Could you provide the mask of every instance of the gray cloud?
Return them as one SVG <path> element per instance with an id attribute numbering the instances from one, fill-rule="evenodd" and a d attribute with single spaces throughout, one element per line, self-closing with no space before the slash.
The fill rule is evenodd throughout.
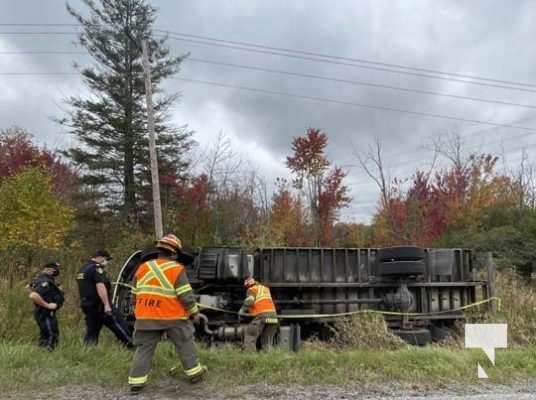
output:
<path id="1" fill-rule="evenodd" d="M 505 2 L 500 0 L 458 1 L 366 1 L 340 0 L 336 2 L 301 0 L 250 1 L 246 0 L 223 1 L 197 0 L 188 2 L 152 1 L 160 10 L 157 27 L 167 30 L 373 60 L 521 82 L 536 82 L 536 50 L 531 44 L 535 34 L 536 5 L 530 1 Z M 432 118 L 304 100 L 170 80 L 165 88 L 183 92 L 174 117 L 177 123 L 188 123 L 197 133 L 197 139 L 203 144 L 214 138 L 220 129 L 228 133 L 270 179 L 285 173 L 283 165 L 292 138 L 311 126 L 324 129 L 329 136 L 329 155 L 338 165 L 356 164 L 351 148 L 365 149 L 376 135 L 381 138 L 394 174 L 409 174 L 414 168 L 425 164 L 431 155 L 421 147 L 431 137 L 439 137 L 449 130 L 458 128 L 469 144 L 490 151 L 500 150 L 502 137 L 507 152 L 536 144 L 532 135 L 517 137 L 523 131 L 503 128 L 491 129 L 487 127 Z M 180 76 L 293 93 L 495 122 L 534 126 L 534 112 L 526 109 L 415 94 L 201 64 L 185 61 Z M 536 94 L 443 81 L 218 48 L 170 40 L 170 45 L 176 53 L 190 52 L 194 57 L 372 82 L 478 97 L 533 104 Z M 66 146 L 72 143 L 48 117 L 62 115 L 58 106 L 65 95 L 82 92 L 84 88 L 76 77 L 0 77 L 0 88 L 4 94 L 0 101 L 1 127 L 17 124 L 28 128 L 50 146 Z M 4 2 L 2 21 L 8 23 L 71 23 L 62 1 Z M 73 56 L 22 56 L 0 55 L 0 71 L 71 71 Z M 374 210 L 376 194 L 375 188 L 359 168 L 352 168 L 348 179 L 355 199 L 352 207 L 344 212 L 345 219 L 368 220 Z M 0 36 L 0 50 L 73 50 L 70 37 L 22 38 Z M 76 57 L 81 62 L 89 62 L 88 58 Z M 59 32 L 67 28 L 48 28 Z M 514 152 L 508 158 L 515 161 Z"/>

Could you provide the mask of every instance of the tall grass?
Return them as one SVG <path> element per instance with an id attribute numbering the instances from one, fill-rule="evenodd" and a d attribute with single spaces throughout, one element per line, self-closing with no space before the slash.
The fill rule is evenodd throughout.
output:
<path id="1" fill-rule="evenodd" d="M 520 278 L 513 270 L 508 269 L 500 272 L 497 277 L 497 296 L 501 298 L 502 302 L 502 306 L 500 311 L 496 317 L 490 316 L 488 320 L 502 321 L 508 324 L 508 336 L 509 346 L 517 346 L 532 345 L 536 344 L 536 295 L 535 282 Z"/>
<path id="2" fill-rule="evenodd" d="M 328 346 L 335 349 L 343 349 L 347 348 L 375 350 L 395 350 L 407 347 L 407 344 L 398 337 L 390 332 L 383 316 L 371 313 L 365 313 L 342 319 L 336 321 L 333 327 L 333 338 L 328 342 Z"/>

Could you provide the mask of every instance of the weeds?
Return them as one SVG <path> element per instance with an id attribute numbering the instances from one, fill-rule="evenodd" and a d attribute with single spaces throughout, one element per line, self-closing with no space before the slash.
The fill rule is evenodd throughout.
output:
<path id="1" fill-rule="evenodd" d="M 382 315 L 370 313 L 356 315 L 352 317 L 339 320 L 335 323 L 333 328 L 334 334 L 330 343 L 338 349 L 345 348 L 365 349 L 374 350 L 395 350 L 403 348 L 408 346 L 400 338 L 390 332 Z"/>
<path id="2" fill-rule="evenodd" d="M 500 271 L 497 278 L 497 296 L 501 298 L 502 302 L 502 307 L 494 321 L 501 320 L 508 323 L 508 336 L 509 346 L 517 346 L 532 345 L 536 344 L 536 291 L 534 287 L 534 282 L 528 282 L 522 279 L 511 269 Z"/>

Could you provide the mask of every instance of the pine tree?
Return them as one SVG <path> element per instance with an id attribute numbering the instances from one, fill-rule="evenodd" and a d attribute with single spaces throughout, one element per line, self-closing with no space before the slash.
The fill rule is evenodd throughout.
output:
<path id="1" fill-rule="evenodd" d="M 182 173 L 188 165 L 186 154 L 192 144 L 191 133 L 186 127 L 175 127 L 170 124 L 168 110 L 178 98 L 178 94 L 164 94 L 160 86 L 163 80 L 177 73 L 184 57 L 171 55 L 164 36 L 156 38 L 152 28 L 156 18 L 156 9 L 142 0 L 82 0 L 91 13 L 87 18 L 67 4 L 67 10 L 81 26 L 77 43 L 88 51 L 94 61 L 93 65 L 82 67 L 75 64 L 90 92 L 89 96 L 72 96 L 65 100 L 70 106 L 65 118 L 59 120 L 82 145 L 66 150 L 66 155 L 81 169 L 83 182 L 99 188 L 107 205 L 116 210 L 121 211 L 128 221 L 139 223 L 142 215 L 149 215 L 152 208 L 145 205 L 149 195 L 150 176 L 144 81 L 142 62 L 141 41 L 147 38 L 151 56 L 152 78 L 159 163 L 167 169 L 159 172 L 163 175 L 170 169 L 173 175 Z"/>

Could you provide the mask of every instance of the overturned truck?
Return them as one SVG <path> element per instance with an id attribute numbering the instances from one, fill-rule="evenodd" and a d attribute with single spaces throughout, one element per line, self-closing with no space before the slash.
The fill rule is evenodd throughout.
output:
<path id="1" fill-rule="evenodd" d="M 245 276 L 252 276 L 270 288 L 281 319 L 278 341 L 281 346 L 294 350 L 298 348 L 301 339 L 314 336 L 325 340 L 331 331 L 330 325 L 337 316 L 362 310 L 375 310 L 383 312 L 387 325 L 391 331 L 411 344 L 424 345 L 433 340 L 443 339 L 456 322 L 464 319 L 466 309 L 480 300 L 488 300 L 494 297 L 494 282 L 495 272 L 491 253 L 479 254 L 467 249 L 427 249 L 414 246 L 400 246 L 380 249 L 364 248 L 261 248 L 252 253 L 240 248 L 216 247 L 198 248 L 192 263 L 186 266 L 190 282 L 203 308 L 204 324 L 198 330 L 199 337 L 211 343 L 222 341 L 237 341 L 242 339 L 246 321 L 240 321 L 237 313 L 246 294 L 242 282 Z M 127 260 L 119 274 L 113 296 L 113 304 L 132 326 L 134 321 L 129 285 L 132 281 L 137 268 L 144 260 L 144 253 L 138 250 Z M 487 306 L 493 308 L 491 300 Z"/>

